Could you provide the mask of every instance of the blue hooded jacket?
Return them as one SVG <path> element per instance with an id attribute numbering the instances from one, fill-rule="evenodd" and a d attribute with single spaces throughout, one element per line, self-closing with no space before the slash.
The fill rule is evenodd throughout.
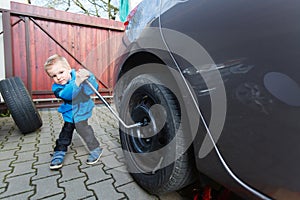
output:
<path id="1" fill-rule="evenodd" d="M 58 112 L 62 113 L 63 118 L 65 122 L 76 123 L 87 119 L 92 116 L 92 110 L 94 106 L 94 101 L 89 97 L 94 93 L 90 86 L 83 82 L 80 86 L 77 86 L 75 82 L 76 77 L 76 73 L 73 68 L 71 71 L 71 80 L 64 85 L 54 83 L 52 86 L 52 90 L 57 98 L 63 99 L 64 103 L 58 108 Z M 91 72 L 88 81 L 98 90 L 98 84 L 94 76 Z"/>

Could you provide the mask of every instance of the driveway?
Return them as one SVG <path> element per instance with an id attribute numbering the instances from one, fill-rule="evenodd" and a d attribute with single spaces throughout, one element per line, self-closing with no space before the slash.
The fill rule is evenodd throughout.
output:
<path id="1" fill-rule="evenodd" d="M 117 199 L 162 200 L 174 200 L 185 199 L 175 192 L 167 195 L 159 196 L 150 195 L 137 185 L 131 177 L 126 171 L 123 154 L 121 148 L 118 131 L 118 123 L 108 109 L 102 105 L 95 106 L 93 116 L 89 122 L 93 127 L 100 142 L 104 150 L 101 160 L 95 165 L 91 166 L 84 164 L 88 154 L 85 146 L 79 137 L 78 134 L 74 133 L 73 141 L 67 153 L 63 168 L 57 171 L 50 171 L 49 166 L 50 156 L 56 139 L 62 127 L 63 121 L 56 108 L 46 109 L 38 109 L 44 123 L 41 129 L 35 132 L 24 135 L 20 133 L 11 117 L 4 117 L 0 118 L 0 175 L 1 180 L 0 185 L 0 199 L 90 199 L 105 199 L 113 200 Z"/>

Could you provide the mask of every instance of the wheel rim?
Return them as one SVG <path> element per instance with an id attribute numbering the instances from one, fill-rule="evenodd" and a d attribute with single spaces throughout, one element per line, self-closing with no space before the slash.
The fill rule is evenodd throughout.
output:
<path id="1" fill-rule="evenodd" d="M 132 142 L 135 152 L 140 153 L 144 153 L 149 152 L 149 151 L 151 148 L 151 144 L 153 140 L 151 137 L 146 138 L 142 135 L 141 130 L 142 129 L 138 128 L 137 127 L 135 136 L 130 137 L 130 141 Z M 149 108 L 145 105 L 142 103 L 134 108 L 131 114 L 133 121 L 138 122 L 143 122 L 144 124 L 148 123 L 147 124 L 151 121 L 150 112 Z"/>
<path id="2" fill-rule="evenodd" d="M 159 132 L 157 129 L 157 119 L 154 117 L 158 114 L 152 112 L 151 107 L 155 105 L 160 103 L 158 100 L 148 94 L 143 93 L 139 93 L 134 96 L 133 101 L 138 103 L 132 103 L 131 116 L 132 120 L 136 123 L 141 122 L 148 125 L 148 128 L 144 129 L 140 128 L 134 129 L 130 136 L 130 141 L 133 145 L 132 146 L 132 150 L 137 153 L 146 153 L 154 151 L 159 149 L 168 144 L 170 139 L 168 134 L 163 134 L 165 130 L 163 128 Z M 135 100 L 139 99 L 139 101 Z"/>
<path id="3" fill-rule="evenodd" d="M 157 116 L 162 114 L 154 113 L 152 107 L 156 105 L 160 105 L 161 103 L 160 99 L 155 95 L 149 93 L 141 87 L 141 88 L 135 91 L 130 100 L 129 105 L 129 111 L 132 119 L 134 123 L 141 122 L 149 126 L 140 127 L 133 129 L 129 130 L 126 135 L 127 145 L 129 151 L 134 153 L 131 155 L 133 163 L 141 172 L 145 173 L 153 174 L 153 169 L 157 168 L 162 160 L 162 156 L 153 152 L 162 148 L 169 143 L 172 139 L 171 135 L 166 129 L 166 124 L 159 130 L 157 124 L 159 120 Z M 142 155 L 145 153 L 150 153 L 151 151 L 151 156 L 147 156 L 147 158 Z"/>

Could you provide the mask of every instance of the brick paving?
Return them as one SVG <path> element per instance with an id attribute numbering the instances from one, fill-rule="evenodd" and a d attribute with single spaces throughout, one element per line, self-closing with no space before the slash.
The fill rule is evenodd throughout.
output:
<path id="1" fill-rule="evenodd" d="M 85 164 L 88 153 L 85 146 L 79 137 L 75 132 L 72 143 L 67 153 L 63 168 L 57 171 L 53 171 L 49 169 L 49 163 L 55 142 L 63 124 L 63 121 L 56 108 L 38 110 L 43 120 L 43 125 L 40 130 L 26 135 L 20 133 L 12 118 L 8 117 L 0 118 L 0 180 L 0 199 L 68 199 L 72 200 L 77 199 L 86 199 L 91 200 L 96 199 L 113 200 L 117 199 L 159 200 L 179 200 L 184 199 L 176 192 L 161 196 L 151 195 L 138 186 L 127 172 L 121 148 L 118 131 L 118 124 L 113 115 L 104 106 L 100 105 L 95 107 L 93 115 L 89 122 L 93 127 L 104 151 L 100 162 L 92 166 Z"/>

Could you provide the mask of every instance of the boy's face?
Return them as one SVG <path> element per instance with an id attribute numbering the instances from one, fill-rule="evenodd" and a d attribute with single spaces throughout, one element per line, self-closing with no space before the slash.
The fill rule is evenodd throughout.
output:
<path id="1" fill-rule="evenodd" d="M 52 67 L 47 70 L 48 75 L 53 79 L 56 84 L 65 85 L 71 78 L 71 69 L 68 69 L 63 66 L 62 66 L 60 62 L 58 62 L 53 65 L 52 66 Z"/>

